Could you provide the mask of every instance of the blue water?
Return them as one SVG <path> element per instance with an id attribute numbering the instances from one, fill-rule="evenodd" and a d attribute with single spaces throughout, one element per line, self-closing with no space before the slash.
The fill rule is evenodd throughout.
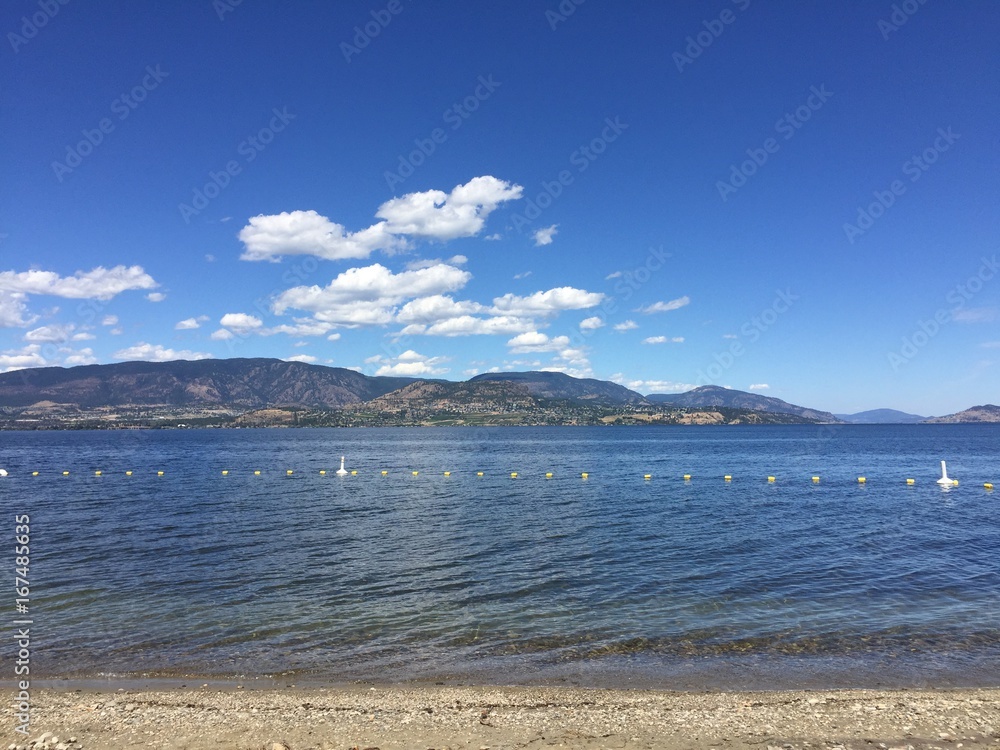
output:
<path id="1" fill-rule="evenodd" d="M 983 483 L 1000 480 L 998 427 L 965 425 L 821 426 L 228 430 L 0 433 L 0 505 L 12 536 L 15 513 L 31 516 L 32 672 L 52 677 L 276 675 L 329 683 L 362 680 L 662 686 L 670 688 L 1000 684 L 1000 507 Z M 935 484 L 942 457 L 960 486 L 944 490 Z M 341 453 L 357 476 L 335 477 Z M 13 551 L 2 566 L 13 580 Z M 11 659 L 11 638 L 1 652 Z"/>

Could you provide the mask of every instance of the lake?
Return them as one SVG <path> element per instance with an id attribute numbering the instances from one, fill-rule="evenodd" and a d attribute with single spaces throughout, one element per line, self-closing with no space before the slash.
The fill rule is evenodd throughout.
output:
<path id="1" fill-rule="evenodd" d="M 997 497 L 982 484 L 1000 479 L 998 428 L 990 425 L 798 426 L 322 429 L 0 432 L 0 502 L 12 537 L 15 514 L 30 514 L 32 675 L 81 679 L 194 676 L 243 679 L 266 675 L 300 682 L 421 681 L 657 687 L 684 689 L 998 684 L 1000 676 L 1000 519 Z M 936 486 L 942 458 L 959 487 Z M 356 475 L 335 476 L 342 454 Z M 8 544 L 7 575 L 14 578 L 14 552 Z M 2 655 L 13 660 L 14 640 L 8 638 Z"/>

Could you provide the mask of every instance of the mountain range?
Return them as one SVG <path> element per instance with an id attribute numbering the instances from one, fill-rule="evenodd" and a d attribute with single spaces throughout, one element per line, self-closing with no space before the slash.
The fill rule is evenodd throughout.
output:
<path id="1" fill-rule="evenodd" d="M 100 414 L 102 419 L 113 422 L 117 414 L 148 410 L 239 416 L 255 410 L 306 410 L 343 413 L 345 419 L 370 419 L 348 423 L 371 424 L 372 415 L 419 415 L 426 420 L 441 411 L 450 414 L 545 414 L 550 423 L 615 423 L 662 422 L 671 411 L 673 423 L 848 422 L 915 422 L 925 418 L 888 409 L 837 416 L 825 411 L 795 405 L 776 398 L 715 386 L 701 386 L 685 393 L 644 395 L 613 382 L 574 377 L 558 372 L 485 373 L 462 382 L 399 377 L 371 377 L 348 369 L 262 358 L 158 362 L 125 362 L 112 364 L 24 369 L 0 374 L 0 417 L 62 420 L 74 415 Z M 930 422 L 1000 421 L 1000 407 L 986 405 Z"/>

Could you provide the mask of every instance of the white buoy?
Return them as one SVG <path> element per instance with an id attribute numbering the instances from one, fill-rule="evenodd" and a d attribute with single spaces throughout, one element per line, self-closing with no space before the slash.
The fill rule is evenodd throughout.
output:
<path id="1" fill-rule="evenodd" d="M 942 474 L 941 478 L 937 480 L 937 484 L 944 486 L 952 486 L 958 483 L 954 480 L 948 477 L 946 469 L 946 463 L 943 459 L 941 462 L 941 470 Z"/>
<path id="2" fill-rule="evenodd" d="M 346 457 L 342 456 L 340 469 L 337 470 L 336 473 L 339 476 L 343 476 L 348 473 L 345 469 L 344 465 Z"/>
<path id="3" fill-rule="evenodd" d="M 6 469 L 0 469 L 0 477 L 5 477 L 9 474 L 8 473 Z"/>

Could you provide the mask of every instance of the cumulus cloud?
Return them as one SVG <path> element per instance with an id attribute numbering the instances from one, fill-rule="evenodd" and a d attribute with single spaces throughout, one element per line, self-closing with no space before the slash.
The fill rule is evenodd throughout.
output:
<path id="1" fill-rule="evenodd" d="M 245 330 L 260 328 L 263 326 L 263 321 L 255 316 L 243 313 L 228 313 L 223 315 L 220 321 L 220 325 L 230 329 Z"/>
<path id="2" fill-rule="evenodd" d="M 644 314 L 651 314 L 661 312 L 666 312 L 676 310 L 689 304 L 691 300 L 687 295 L 679 298 L 665 302 L 659 301 L 647 306 L 638 308 L 634 311 Z"/>
<path id="3" fill-rule="evenodd" d="M 534 242 L 536 246 L 546 246 L 552 244 L 554 236 L 557 234 L 557 224 L 554 224 L 548 227 L 538 229 L 533 234 Z"/>
<path id="4" fill-rule="evenodd" d="M 37 320 L 37 316 L 27 316 L 26 295 L 20 292 L 12 292 L 0 290 L 0 328 L 23 327 L 29 326 Z"/>
<path id="5" fill-rule="evenodd" d="M 530 331 L 518 335 L 510 339 L 507 343 L 511 353 L 533 353 L 559 351 L 569 348 L 570 339 L 567 335 L 550 337 L 546 334 L 536 331 Z"/>
<path id="6" fill-rule="evenodd" d="M 615 373 L 609 379 L 614 382 L 636 391 L 646 394 L 657 393 L 680 393 L 690 391 L 697 387 L 697 385 L 666 380 L 653 380 L 631 379 L 627 378 L 621 373 Z"/>
<path id="7" fill-rule="evenodd" d="M 0 352 L 0 369 L 6 371 L 45 366 L 47 363 L 46 359 L 41 355 L 41 344 L 30 344 L 18 350 L 9 350 Z"/>
<path id="8" fill-rule="evenodd" d="M 623 322 L 615 325 L 614 324 L 613 329 L 618 332 L 623 332 L 636 329 L 640 326 L 634 321 L 632 320 L 627 320 Z"/>
<path id="9" fill-rule="evenodd" d="M 571 287 L 559 287 L 525 296 L 520 296 L 509 293 L 493 300 L 494 313 L 512 315 L 520 317 L 545 316 L 568 310 L 586 309 L 597 306 L 605 299 L 605 295 Z"/>
<path id="10" fill-rule="evenodd" d="M 158 286 L 157 282 L 143 270 L 142 266 L 127 266 L 119 265 L 110 269 L 99 267 L 87 272 L 79 271 L 71 276 L 63 277 L 52 271 L 31 270 L 23 272 L 5 271 L 0 273 L 0 292 L 9 292 L 33 295 L 46 295 L 74 299 L 108 300 L 125 291 L 143 289 L 152 289 Z"/>
<path id="11" fill-rule="evenodd" d="M 390 358 L 379 356 L 371 357 L 364 361 L 369 364 L 382 363 L 375 373 L 376 376 L 394 376 L 417 377 L 429 375 L 438 375 L 446 373 L 450 370 L 439 366 L 448 360 L 443 357 L 429 357 L 412 350 L 406 350 L 395 358 Z"/>
<path id="12" fill-rule="evenodd" d="M 488 176 L 480 176 L 456 187 L 449 193 L 438 190 L 412 193 L 382 203 L 375 215 L 380 221 L 358 232 L 349 232 L 346 228 L 313 210 L 299 210 L 272 215 L 261 215 L 251 218 L 238 235 L 245 248 L 241 258 L 250 261 L 275 261 L 286 255 L 310 255 L 331 260 L 367 258 L 375 250 L 390 253 L 408 248 L 408 237 L 443 241 L 480 234 L 489 215 L 500 203 L 521 198 L 522 187 Z"/>
<path id="13" fill-rule="evenodd" d="M 101 324 L 103 326 L 114 326 L 118 325 L 119 321 L 118 316 L 114 315 L 107 315 L 102 319 Z"/>
<path id="14" fill-rule="evenodd" d="M 605 280 L 610 280 L 618 278 L 624 275 L 622 271 L 616 271 L 609 274 L 605 277 Z"/>
<path id="15" fill-rule="evenodd" d="M 761 390 L 765 390 L 770 388 L 769 384 L 763 383 L 758 384 L 752 384 L 748 387 L 750 391 Z"/>
<path id="16" fill-rule="evenodd" d="M 317 357 L 311 355 L 301 354 L 285 358 L 284 357 L 284 361 L 293 362 L 311 363 L 315 363 L 318 359 Z"/>
<path id="17" fill-rule="evenodd" d="M 166 298 L 166 294 L 159 292 L 154 292 L 146 295 L 147 300 L 155 303 L 164 301 Z"/>
<path id="18" fill-rule="evenodd" d="M 80 332 L 71 336 L 70 340 L 75 341 L 79 341 L 92 340 L 97 339 L 95 335 L 88 332 Z"/>
<path id="19" fill-rule="evenodd" d="M 235 334 L 230 331 L 226 329 L 218 329 L 211 334 L 210 337 L 211 340 L 229 340 L 235 337 Z"/>
<path id="20" fill-rule="evenodd" d="M 63 360 L 63 365 L 73 366 L 93 364 L 97 363 L 97 359 L 94 355 L 92 348 L 84 348 L 66 356 Z"/>
<path id="21" fill-rule="evenodd" d="M 450 337 L 473 335 L 507 335 L 529 331 L 535 329 L 538 325 L 532 320 L 509 316 L 477 317 L 469 315 L 459 315 L 459 316 L 438 321 L 430 325 L 422 324 L 409 324 L 401 330 L 400 335 L 436 335 Z"/>
<path id="22" fill-rule="evenodd" d="M 596 330 L 604 327 L 605 323 L 604 319 L 598 316 L 594 316 L 585 319 L 580 322 L 579 327 L 582 330 Z"/>
<path id="23" fill-rule="evenodd" d="M 69 340 L 75 327 L 73 324 L 63 325 L 54 324 L 40 327 L 27 332 L 24 336 L 24 340 L 30 342 L 64 342 Z"/>
<path id="24" fill-rule="evenodd" d="M 206 322 L 209 320 L 208 316 L 201 316 L 189 318 L 178 322 L 175 326 L 175 330 L 191 330 L 200 328 L 202 323 Z"/>
<path id="25" fill-rule="evenodd" d="M 175 350 L 159 345 L 140 342 L 132 346 L 122 349 L 113 354 L 114 359 L 127 360 L 152 361 L 195 360 L 212 358 L 212 354 L 185 350 Z"/>
<path id="26" fill-rule="evenodd" d="M 450 265 L 440 264 L 422 269 L 395 274 L 380 264 L 350 269 L 340 274 L 324 288 L 317 285 L 294 287 L 275 297 L 272 308 L 277 315 L 291 308 L 311 312 L 315 319 L 336 326 L 353 327 L 363 325 L 385 325 L 393 320 L 396 306 L 408 299 L 440 295 L 459 290 L 472 278 L 470 273 Z"/>
<path id="27" fill-rule="evenodd" d="M 651 345 L 667 343 L 684 343 L 684 337 L 669 337 L 660 335 L 662 336 L 654 336 L 645 338 L 642 342 L 644 344 L 651 344 Z"/>

